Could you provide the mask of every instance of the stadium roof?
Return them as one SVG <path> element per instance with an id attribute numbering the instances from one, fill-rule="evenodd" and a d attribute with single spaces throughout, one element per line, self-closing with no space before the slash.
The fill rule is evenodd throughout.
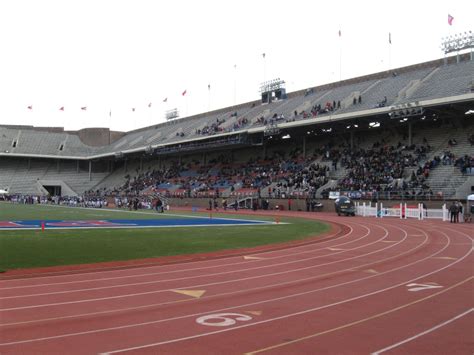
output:
<path id="1" fill-rule="evenodd" d="M 207 113 L 175 120 L 124 133 L 112 132 L 107 129 L 87 129 L 75 132 L 67 132 L 60 128 L 38 128 L 30 126 L 0 126 L 0 156 L 72 159 L 86 160 L 118 156 L 139 152 L 149 152 L 159 148 L 193 142 L 201 142 L 218 137 L 226 137 L 244 133 L 249 134 L 259 134 L 264 132 L 270 123 L 284 129 L 342 121 L 365 117 L 384 117 L 388 120 L 391 113 L 405 110 L 422 109 L 460 103 L 474 104 L 474 62 L 468 54 L 460 57 L 456 56 L 333 83 L 290 93 L 287 99 L 277 100 L 269 104 L 262 104 L 258 101 L 250 102 Z M 327 113 L 305 117 L 315 105 L 325 106 L 328 102 L 341 107 Z M 213 125 L 219 129 L 207 132 Z M 244 118 L 248 123 L 239 125 Z M 266 121 L 266 125 L 259 120 Z"/>

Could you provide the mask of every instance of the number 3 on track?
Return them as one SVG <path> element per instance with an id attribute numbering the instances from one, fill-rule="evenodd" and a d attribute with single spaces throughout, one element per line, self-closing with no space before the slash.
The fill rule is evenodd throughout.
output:
<path id="1" fill-rule="evenodd" d="M 233 313 L 222 313 L 218 314 L 213 314 L 200 317 L 195 320 L 198 324 L 210 326 L 217 326 L 221 327 L 230 326 L 235 324 L 239 321 L 248 321 L 252 319 L 252 317 L 243 314 Z"/>

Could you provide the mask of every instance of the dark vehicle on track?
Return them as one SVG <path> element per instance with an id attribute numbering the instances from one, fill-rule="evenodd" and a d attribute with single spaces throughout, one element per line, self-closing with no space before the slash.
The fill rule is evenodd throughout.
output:
<path id="1" fill-rule="evenodd" d="M 349 198 L 344 196 L 341 196 L 335 200 L 335 207 L 336 211 L 339 216 L 342 214 L 348 216 L 355 216 L 355 205 L 353 201 Z"/>

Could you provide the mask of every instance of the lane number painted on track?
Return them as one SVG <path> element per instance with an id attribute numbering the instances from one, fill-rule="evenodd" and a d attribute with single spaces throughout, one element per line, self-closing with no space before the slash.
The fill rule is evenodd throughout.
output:
<path id="1" fill-rule="evenodd" d="M 213 314 L 200 317 L 195 320 L 199 324 L 209 326 L 215 326 L 224 327 L 233 325 L 237 323 L 237 321 L 248 321 L 252 319 L 252 317 L 243 314 L 233 313 L 221 313 L 217 314 Z"/>
<path id="2" fill-rule="evenodd" d="M 414 292 L 432 289 L 440 288 L 444 287 L 435 283 L 419 284 L 421 283 L 411 283 L 406 285 L 407 288 L 408 286 L 408 291 Z"/>

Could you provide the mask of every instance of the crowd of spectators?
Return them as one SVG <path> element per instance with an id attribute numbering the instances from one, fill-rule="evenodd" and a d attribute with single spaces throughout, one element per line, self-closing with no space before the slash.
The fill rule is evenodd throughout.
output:
<path id="1" fill-rule="evenodd" d="M 336 148 L 329 146 L 325 146 L 326 152 L 324 158 L 331 161 L 335 170 L 339 166 L 347 170 L 345 176 L 339 180 L 335 190 L 360 191 L 387 191 L 417 189 L 417 194 L 430 188 L 425 182 L 429 174 L 429 170 L 433 168 L 436 162 L 428 162 L 421 167 L 421 163 L 425 161 L 428 153 L 431 149 L 428 144 L 413 145 L 409 146 L 403 145 L 400 141 L 396 146 L 388 145 L 383 139 L 374 143 L 370 149 L 350 149 L 346 144 Z M 406 169 L 414 169 L 409 179 L 405 179 Z"/>
<path id="2" fill-rule="evenodd" d="M 206 125 L 200 129 L 197 129 L 196 132 L 197 135 L 212 135 L 217 133 L 221 133 L 225 130 L 221 127 L 222 124 L 226 122 L 225 118 L 216 118 L 216 121 L 210 124 Z"/>
<path id="3" fill-rule="evenodd" d="M 72 207 L 80 207 L 99 208 L 106 207 L 108 203 L 105 197 L 83 195 L 85 196 L 40 196 L 32 195 L 14 194 L 7 196 L 7 201 L 14 203 L 23 204 L 45 204 L 60 205 Z"/>
<path id="4" fill-rule="evenodd" d="M 463 174 L 467 174 L 474 175 L 474 156 L 465 155 L 455 160 L 455 166 L 459 168 Z"/>

